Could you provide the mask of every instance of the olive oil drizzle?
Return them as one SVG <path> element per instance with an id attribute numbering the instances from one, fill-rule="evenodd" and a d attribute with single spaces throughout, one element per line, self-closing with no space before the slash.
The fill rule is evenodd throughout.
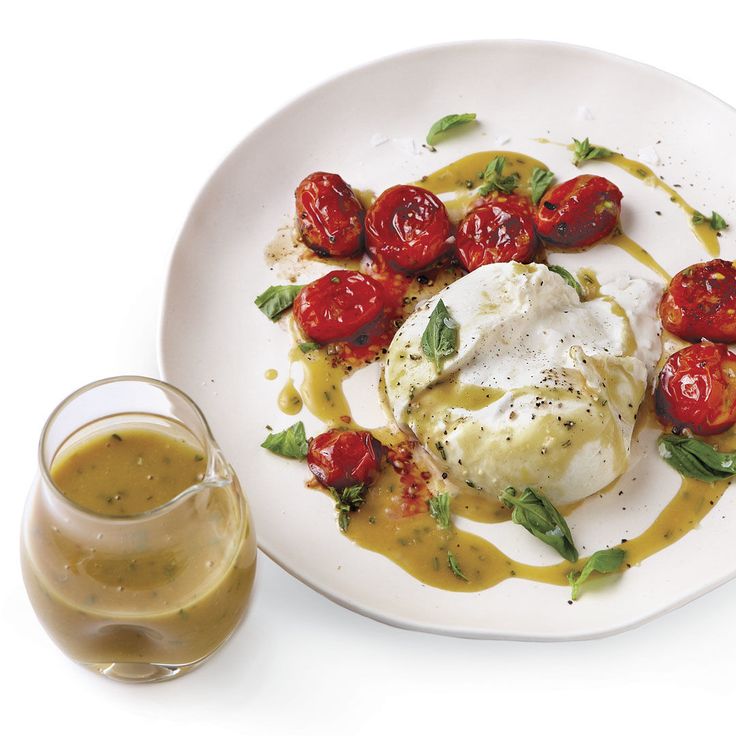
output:
<path id="1" fill-rule="evenodd" d="M 294 341 L 289 354 L 290 365 L 289 378 L 279 394 L 278 401 L 279 408 L 285 413 L 291 415 L 299 414 L 304 405 L 310 413 L 330 427 L 351 425 L 351 411 L 343 390 L 343 383 L 350 373 L 346 368 L 333 364 L 332 357 L 324 347 L 304 353 L 299 347 L 300 337 L 293 318 L 289 316 L 289 327 Z M 299 390 L 294 384 L 291 374 L 293 366 L 299 364 L 303 370 L 303 377 Z"/>
<path id="2" fill-rule="evenodd" d="M 619 228 L 618 231 L 607 238 L 606 242 L 616 246 L 657 274 L 667 283 L 671 280 L 671 276 L 651 255 L 651 254 L 638 243 L 632 239 Z"/>
<path id="3" fill-rule="evenodd" d="M 697 224 L 693 223 L 693 215 L 697 212 L 679 193 L 676 189 L 667 184 L 648 167 L 640 162 L 627 158 L 619 153 L 615 153 L 610 157 L 600 160 L 603 162 L 615 165 L 649 186 L 660 189 L 667 193 L 671 202 L 675 203 L 688 217 L 689 226 L 708 254 L 713 257 L 717 257 L 720 253 L 720 245 L 716 231 L 711 228 L 707 221 Z"/>

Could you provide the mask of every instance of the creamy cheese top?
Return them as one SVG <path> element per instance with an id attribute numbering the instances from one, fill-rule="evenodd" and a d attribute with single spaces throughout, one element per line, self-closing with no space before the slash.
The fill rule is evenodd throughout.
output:
<path id="1" fill-rule="evenodd" d="M 397 333 L 389 349 L 385 370 L 387 398 L 396 421 L 415 435 L 454 484 L 465 484 L 490 493 L 499 493 L 509 486 L 532 486 L 544 492 L 554 504 L 566 504 L 588 496 L 609 484 L 627 468 L 633 426 L 648 380 L 660 355 L 659 326 L 655 310 L 662 288 L 650 282 L 625 276 L 601 285 L 600 296 L 582 303 L 574 289 L 543 264 L 504 263 L 485 266 L 468 274 L 419 307 Z M 458 352 L 443 361 L 440 372 L 421 350 L 421 338 L 437 301 L 441 298 L 458 326 Z"/>

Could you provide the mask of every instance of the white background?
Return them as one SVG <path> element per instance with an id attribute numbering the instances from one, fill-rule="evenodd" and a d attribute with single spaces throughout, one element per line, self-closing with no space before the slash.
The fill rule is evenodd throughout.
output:
<path id="1" fill-rule="evenodd" d="M 596 47 L 658 66 L 697 84 L 736 106 L 733 54 L 733 13 L 710 1 L 654 3 L 526 2 L 292 2 L 248 3 L 128 2 L 0 3 L 0 304 L 3 395 L 0 412 L 0 437 L 6 477 L 0 527 L 0 719 L 15 731 L 87 734 L 176 729 L 178 733 L 314 734 L 482 731 L 493 733 L 618 733 L 644 730 L 709 733 L 731 719 L 736 649 L 736 584 L 732 583 L 640 629 L 599 641 L 558 644 L 466 641 L 392 629 L 342 609 L 300 584 L 261 555 L 252 609 L 235 638 L 206 666 L 179 681 L 153 686 L 123 686 L 90 674 L 65 659 L 43 632 L 26 600 L 18 567 L 18 532 L 24 497 L 36 470 L 36 443 L 45 418 L 59 400 L 86 381 L 121 373 L 156 374 L 156 331 L 167 262 L 189 207 L 209 174 L 248 131 L 290 99 L 327 78 L 382 55 L 437 42 L 488 37 L 549 39 Z"/>

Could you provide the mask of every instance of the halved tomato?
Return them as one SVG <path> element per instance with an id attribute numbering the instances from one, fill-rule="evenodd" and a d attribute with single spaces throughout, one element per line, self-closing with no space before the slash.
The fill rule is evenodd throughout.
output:
<path id="1" fill-rule="evenodd" d="M 722 432 L 736 424 L 736 354 L 729 351 L 726 345 L 704 342 L 681 349 L 669 357 L 661 370 L 655 392 L 655 406 L 658 417 L 664 424 L 671 424 L 677 429 L 686 428 L 699 435 L 710 435 Z"/>
<path id="2" fill-rule="evenodd" d="M 304 178 L 295 191 L 296 209 L 296 223 L 302 239 L 304 243 L 322 257 L 344 257 L 352 255 L 361 250 L 363 243 L 363 226 L 365 213 L 362 205 L 353 191 L 338 174 L 324 172 L 315 172 Z"/>
<path id="3" fill-rule="evenodd" d="M 368 486 L 374 481 L 380 470 L 384 452 L 382 444 L 368 432 L 362 431 L 331 429 L 311 439 L 308 446 L 307 462 L 310 470 L 323 486 L 339 490 L 353 486 Z"/>
<path id="4" fill-rule="evenodd" d="M 487 200 L 467 214 L 459 224 L 455 238 L 455 249 L 458 260 L 466 270 L 471 271 L 486 264 L 516 261 L 529 264 L 534 258 L 538 243 L 533 215 L 533 209 L 530 201 L 516 195 L 501 195 Z"/>
<path id="5" fill-rule="evenodd" d="M 334 270 L 304 287 L 295 298 L 293 305 L 294 318 L 301 329 L 309 339 L 321 344 L 339 341 L 365 343 L 374 332 L 380 331 L 385 302 L 383 288 L 376 280 L 359 272 L 348 270 Z"/>
<path id="6" fill-rule="evenodd" d="M 692 265 L 675 275 L 663 296 L 659 306 L 659 315 L 665 328 L 682 339 L 694 342 L 705 339 L 715 342 L 736 343 L 736 263 L 720 259 L 714 259 L 707 262 Z"/>
<path id="7" fill-rule="evenodd" d="M 537 234 L 543 239 L 554 245 L 572 247 L 582 247 L 593 244 L 612 232 L 617 225 L 620 215 L 622 194 L 616 185 L 603 177 L 590 175 L 582 175 L 562 183 L 548 191 L 543 197 L 539 204 L 536 215 Z"/>
<path id="8" fill-rule="evenodd" d="M 450 222 L 445 206 L 439 198 L 428 190 L 412 185 L 397 185 L 383 192 L 368 210 L 365 221 L 366 235 L 366 248 L 376 258 L 381 258 L 394 270 L 411 273 L 421 272 L 436 263 L 448 250 L 448 238 L 450 234 Z"/>

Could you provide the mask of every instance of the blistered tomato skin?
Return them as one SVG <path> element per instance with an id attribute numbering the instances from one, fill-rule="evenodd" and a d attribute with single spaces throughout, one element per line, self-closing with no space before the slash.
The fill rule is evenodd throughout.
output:
<path id="1" fill-rule="evenodd" d="M 676 274 L 663 296 L 659 306 L 659 314 L 664 328 L 683 339 L 694 343 L 702 339 L 715 342 L 736 343 L 736 263 L 715 258 L 707 262 L 693 265 Z"/>
<path id="2" fill-rule="evenodd" d="M 536 224 L 539 237 L 557 246 L 582 247 L 593 244 L 611 233 L 617 226 L 621 209 L 622 193 L 615 184 L 600 176 L 582 175 L 550 189 L 540 201 L 536 215 Z"/>
<path id="3" fill-rule="evenodd" d="M 394 270 L 406 273 L 418 273 L 430 267 L 447 253 L 450 222 L 445 206 L 434 194 L 420 187 L 409 185 L 397 185 L 383 192 L 368 210 L 365 221 L 366 249 L 376 258 L 381 258 Z"/>
<path id="4" fill-rule="evenodd" d="M 314 172 L 301 181 L 295 192 L 296 208 L 296 221 L 300 236 L 304 243 L 322 257 L 347 257 L 357 253 L 363 248 L 363 226 L 365 213 L 362 205 L 353 191 L 338 174 L 324 172 Z"/>
<path id="5" fill-rule="evenodd" d="M 293 312 L 295 320 L 308 339 L 323 344 L 339 341 L 365 343 L 371 335 L 380 330 L 384 312 L 385 298 L 382 286 L 371 277 L 352 270 L 334 270 L 304 287 L 293 301 Z"/>
<path id="6" fill-rule="evenodd" d="M 310 470 L 318 481 L 324 486 L 338 490 L 357 485 L 368 486 L 374 481 L 380 471 L 383 454 L 383 445 L 368 432 L 360 431 L 331 429 L 311 439 L 308 446 L 307 462 Z"/>
<path id="7" fill-rule="evenodd" d="M 736 424 L 736 354 L 729 351 L 726 345 L 705 342 L 684 348 L 670 356 L 661 370 L 655 392 L 655 408 L 660 421 L 680 430 L 687 428 L 697 435 L 709 435 L 721 433 Z"/>
<path id="8" fill-rule="evenodd" d="M 485 202 L 468 213 L 459 224 L 455 238 L 455 253 L 462 266 L 468 271 L 472 271 L 483 265 L 513 261 L 528 263 L 534 259 L 538 245 L 531 201 L 514 195 L 502 195 Z"/>

